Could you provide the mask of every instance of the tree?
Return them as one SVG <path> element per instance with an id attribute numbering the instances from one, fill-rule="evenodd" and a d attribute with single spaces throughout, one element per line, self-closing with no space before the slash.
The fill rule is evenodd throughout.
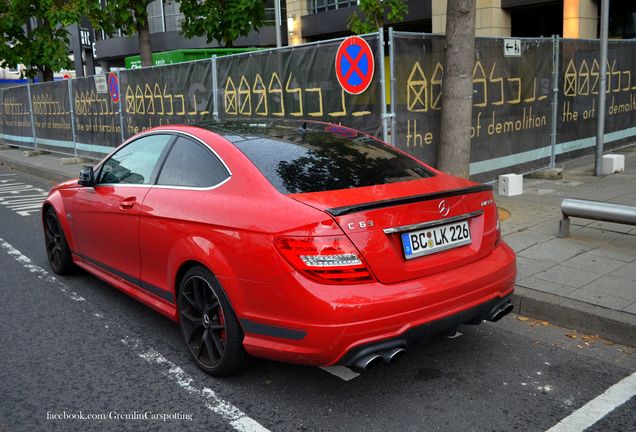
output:
<path id="1" fill-rule="evenodd" d="M 16 68 L 20 64 L 25 64 L 26 70 L 21 73 L 22 77 L 34 78 L 40 71 L 45 81 L 53 81 L 54 72 L 73 67 L 69 57 L 69 33 L 66 27 L 79 21 L 81 17 L 87 11 L 88 5 L 86 0 L 0 0 L 0 67 L 7 67 Z"/>
<path id="2" fill-rule="evenodd" d="M 441 135 L 437 167 L 448 173 L 465 178 L 469 178 L 470 156 L 470 132 L 472 117 L 472 96 L 473 92 L 472 71 L 475 60 L 475 0 L 448 0 L 446 28 L 445 57 L 445 67 L 443 79 L 442 106 Z"/>
<path id="3" fill-rule="evenodd" d="M 127 34 L 132 34 L 137 33 L 138 37 L 139 50 L 142 66 L 152 66 L 152 50 L 147 11 L 147 6 L 153 0 L 108 0 L 103 8 L 99 9 L 93 10 L 89 17 L 95 27 L 103 30 L 107 33 L 112 34 L 115 30 L 120 29 Z"/>
<path id="4" fill-rule="evenodd" d="M 205 36 L 208 44 L 215 40 L 223 47 L 232 47 L 235 40 L 239 37 L 246 36 L 253 30 L 258 30 L 263 24 L 265 16 L 265 6 L 263 0 L 182 0 L 180 4 L 180 10 L 184 17 L 181 26 L 183 35 L 188 38 Z"/>
<path id="5" fill-rule="evenodd" d="M 347 25 L 350 30 L 356 34 L 363 34 L 375 32 L 384 26 L 384 19 L 385 15 L 390 21 L 399 21 L 403 19 L 408 12 L 408 7 L 405 0 L 359 0 L 358 10 L 363 13 L 364 18 L 361 18 L 356 11 L 349 17 Z"/>

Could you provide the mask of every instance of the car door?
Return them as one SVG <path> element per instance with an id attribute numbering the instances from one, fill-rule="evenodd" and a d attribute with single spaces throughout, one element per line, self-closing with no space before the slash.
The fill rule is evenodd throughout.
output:
<path id="1" fill-rule="evenodd" d="M 189 242 L 203 242 L 215 234 L 209 225 L 215 212 L 221 211 L 228 197 L 223 194 L 222 185 L 231 178 L 229 170 L 211 149 L 202 143 L 182 136 L 176 139 L 164 162 L 155 186 L 147 193 L 141 213 L 140 242 L 142 265 L 142 283 L 151 289 L 155 289 L 167 300 L 172 300 L 172 286 L 170 262 L 171 254 L 180 247 L 188 247 Z"/>
<path id="2" fill-rule="evenodd" d="M 96 183 L 94 187 L 83 187 L 78 190 L 72 205 L 72 219 L 79 251 L 74 251 L 87 261 L 120 277 L 136 285 L 140 285 L 139 216 L 144 198 L 155 180 L 162 159 L 167 152 L 174 137 L 168 134 L 150 134 L 130 142 L 109 157 L 96 172 Z"/>

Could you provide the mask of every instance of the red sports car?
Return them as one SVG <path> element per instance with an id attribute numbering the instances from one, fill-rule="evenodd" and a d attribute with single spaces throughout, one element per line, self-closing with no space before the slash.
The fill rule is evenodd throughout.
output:
<path id="1" fill-rule="evenodd" d="M 169 126 L 148 130 L 128 140 L 94 167 L 84 167 L 79 178 L 54 186 L 42 209 L 47 254 L 54 273 L 67 274 L 77 265 L 179 323 L 185 344 L 198 367 L 216 376 L 232 374 L 242 367 L 249 355 L 300 364 L 368 367 L 381 361 L 393 362 L 412 344 L 437 333 L 454 332 L 458 325 L 495 321 L 510 312 L 516 268 L 514 252 L 502 241 L 492 187 L 449 176 L 366 134 L 342 126 L 315 122 L 212 122 L 190 126 Z"/>

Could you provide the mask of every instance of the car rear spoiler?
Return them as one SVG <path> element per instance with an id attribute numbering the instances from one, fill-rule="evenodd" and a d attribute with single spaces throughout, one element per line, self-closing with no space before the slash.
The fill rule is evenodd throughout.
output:
<path id="1" fill-rule="evenodd" d="M 464 188 L 443 191 L 391 199 L 358 204 L 328 209 L 326 211 L 333 216 L 340 216 L 360 211 L 368 210 L 392 206 L 408 204 L 422 201 L 426 201 L 462 195 L 487 191 L 492 191 L 493 187 L 489 185 L 477 185 Z"/>

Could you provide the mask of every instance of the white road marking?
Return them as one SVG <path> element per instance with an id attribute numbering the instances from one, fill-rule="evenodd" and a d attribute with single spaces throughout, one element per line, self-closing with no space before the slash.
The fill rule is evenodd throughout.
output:
<path id="1" fill-rule="evenodd" d="M 345 381 L 349 381 L 361 375 L 347 367 L 339 365 L 335 366 L 321 367 L 321 369 Z"/>
<path id="2" fill-rule="evenodd" d="M 220 416 L 237 430 L 244 432 L 268 432 L 268 430 L 257 422 L 245 414 L 235 406 L 219 397 L 214 391 L 206 387 L 199 389 L 193 385 L 194 379 L 182 369 L 152 348 L 145 348 L 138 339 L 121 339 L 122 343 L 130 348 L 140 357 L 146 361 L 160 367 L 161 373 L 180 387 L 189 393 L 194 395 L 204 400 L 206 408 Z"/>
<path id="3" fill-rule="evenodd" d="M 240 432 L 269 432 L 269 430 L 245 414 L 235 406 L 216 395 L 214 391 L 206 387 L 199 389 L 193 385 L 194 379 L 178 366 L 167 359 L 153 348 L 146 346 L 138 339 L 134 339 L 126 337 L 120 341 L 138 356 L 147 362 L 161 366 L 160 372 L 189 393 L 203 399 L 206 408 L 223 418 L 236 430 Z M 44 269 L 36 265 L 26 256 L 0 237 L 0 248 L 22 265 L 26 269 L 41 279 L 52 284 L 73 301 L 86 301 L 83 297 L 76 293 L 60 280 L 51 275 Z M 91 315 L 105 320 L 105 315 L 96 309 Z M 114 323 L 115 327 L 123 330 L 119 324 Z M 106 324 L 104 328 L 110 328 Z"/>
<path id="4" fill-rule="evenodd" d="M 631 374 L 609 388 L 603 393 L 577 410 L 548 430 L 547 432 L 581 432 L 588 428 L 603 418 L 612 411 L 629 400 L 636 395 L 636 373 Z"/>
<path id="5" fill-rule="evenodd" d="M 3 239 L 0 237 L 0 249 L 4 250 L 6 253 L 17 261 L 26 269 L 37 276 L 38 278 L 55 285 L 69 298 L 74 301 L 85 301 L 84 298 L 69 288 L 64 284 L 53 276 L 49 274 L 46 270 L 36 265 L 26 256 Z"/>
<path id="6" fill-rule="evenodd" d="M 28 216 L 41 210 L 41 204 L 48 195 L 48 192 L 44 190 L 25 183 L 17 182 L 12 179 L 0 179 L 0 204 L 14 211 L 21 216 Z"/>

